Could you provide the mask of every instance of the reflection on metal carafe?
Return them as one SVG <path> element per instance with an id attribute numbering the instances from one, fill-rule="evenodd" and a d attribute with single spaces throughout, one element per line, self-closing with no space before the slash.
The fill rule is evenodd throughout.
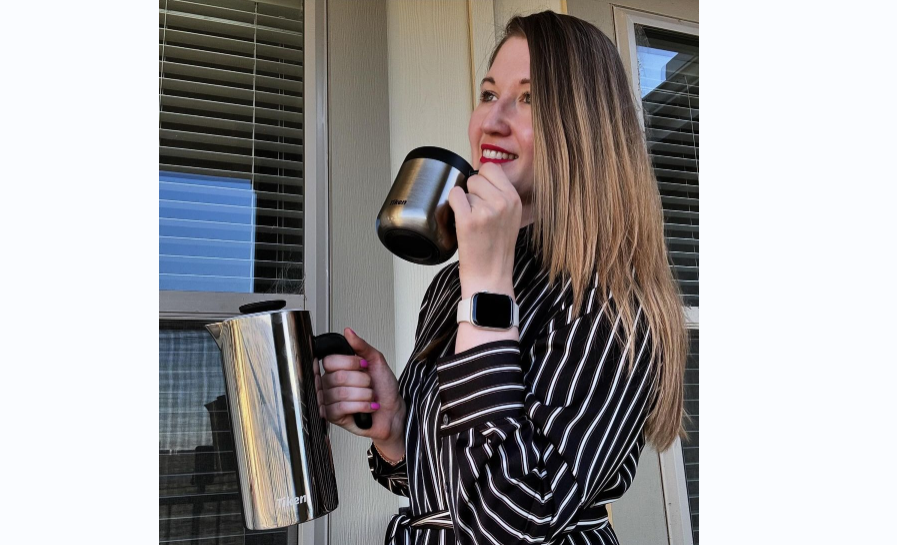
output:
<path id="1" fill-rule="evenodd" d="M 274 529 L 308 521 L 333 511 L 338 505 L 336 482 L 326 420 L 320 414 L 314 378 L 319 374 L 319 359 L 328 354 L 315 350 L 316 341 L 308 311 L 287 310 L 279 312 L 265 312 L 238 317 L 206 326 L 221 349 L 246 528 L 253 530 Z M 353 353 L 344 339 L 338 335 L 344 344 L 335 343 L 328 353 Z"/>

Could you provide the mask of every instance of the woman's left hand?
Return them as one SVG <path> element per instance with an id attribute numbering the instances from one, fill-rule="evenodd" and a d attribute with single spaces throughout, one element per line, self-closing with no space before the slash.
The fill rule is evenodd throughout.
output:
<path id="1" fill-rule="evenodd" d="M 513 297 L 513 270 L 515 245 L 521 221 L 522 207 L 519 195 L 500 166 L 494 163 L 484 163 L 477 174 L 467 180 L 467 193 L 460 187 L 453 188 L 449 194 L 449 203 L 454 213 L 458 241 L 462 298 L 466 298 L 479 291 L 508 294 Z"/>

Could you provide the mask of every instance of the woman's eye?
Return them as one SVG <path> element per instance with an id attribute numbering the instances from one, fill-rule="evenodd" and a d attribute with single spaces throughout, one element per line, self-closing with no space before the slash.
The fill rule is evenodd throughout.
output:
<path id="1" fill-rule="evenodd" d="M 494 93 L 490 91 L 483 91 L 480 96 L 480 102 L 487 102 L 492 101 L 497 98 Z M 531 104 L 531 92 L 527 92 L 522 95 L 523 102 L 527 104 Z"/>

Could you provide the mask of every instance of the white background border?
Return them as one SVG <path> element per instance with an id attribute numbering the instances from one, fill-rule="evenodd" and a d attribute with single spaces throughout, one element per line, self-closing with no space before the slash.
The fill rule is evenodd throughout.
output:
<path id="1" fill-rule="evenodd" d="M 880 543 L 893 538 L 891 507 L 897 477 L 887 446 L 894 413 L 895 356 L 891 343 L 897 299 L 893 285 L 895 178 L 893 163 L 895 109 L 891 103 L 894 4 L 859 1 L 832 10 L 817 2 L 707 2 L 702 11 L 702 174 L 715 182 L 702 188 L 701 247 L 702 359 L 715 362 L 701 372 L 701 534 L 706 544 Z M 4 268 L 3 373 L 5 540 L 11 543 L 90 539 L 91 543 L 157 543 L 157 475 L 158 158 L 157 8 L 153 2 L 18 2 L 4 7 L 3 171 L 0 215 Z"/>

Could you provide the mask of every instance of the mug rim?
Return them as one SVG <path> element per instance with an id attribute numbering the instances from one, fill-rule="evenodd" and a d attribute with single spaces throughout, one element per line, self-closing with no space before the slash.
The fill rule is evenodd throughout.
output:
<path id="1" fill-rule="evenodd" d="M 424 158 L 438 160 L 451 166 L 467 177 L 473 169 L 471 165 L 463 158 L 457 154 L 449 150 L 440 147 L 432 146 L 422 146 L 414 149 L 407 154 L 404 163 L 416 158 Z"/>

